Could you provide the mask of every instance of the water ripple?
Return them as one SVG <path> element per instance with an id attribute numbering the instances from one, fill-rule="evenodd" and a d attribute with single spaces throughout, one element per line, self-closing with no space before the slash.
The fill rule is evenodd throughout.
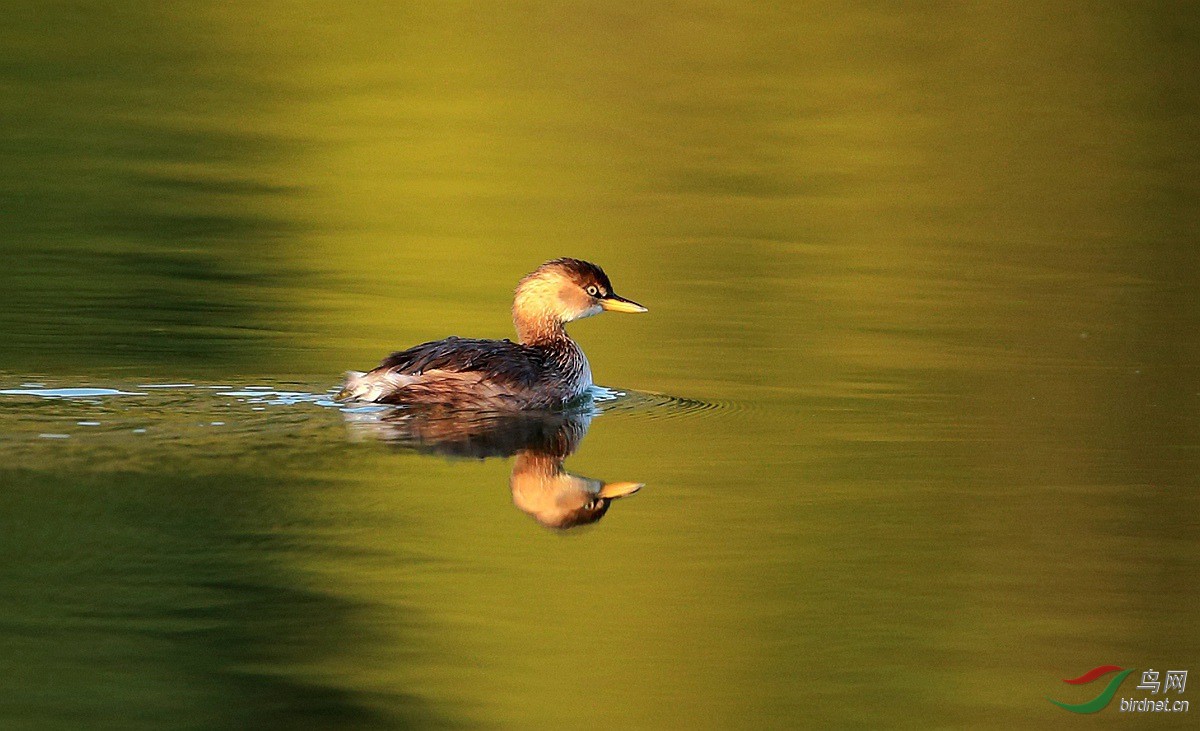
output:
<path id="1" fill-rule="evenodd" d="M 635 390 L 617 390 L 600 387 L 603 392 L 600 396 L 593 396 L 596 407 L 600 413 L 613 414 L 620 413 L 656 419 L 690 418 L 715 413 L 735 410 L 735 404 L 728 402 L 710 401 Z"/>
<path id="2" fill-rule="evenodd" d="M 77 398 L 84 398 L 104 396 L 143 396 L 147 394 L 139 392 L 130 392 L 109 388 L 81 388 L 21 388 L 0 390 L 0 395 L 31 396 L 52 399 Z"/>

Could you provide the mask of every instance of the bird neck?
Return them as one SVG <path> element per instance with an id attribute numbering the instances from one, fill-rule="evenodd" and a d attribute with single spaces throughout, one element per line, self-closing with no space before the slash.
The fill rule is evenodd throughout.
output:
<path id="1" fill-rule="evenodd" d="M 563 473 L 563 456 L 532 449 L 517 451 L 511 475 L 512 479 L 551 479 Z"/>
<path id="2" fill-rule="evenodd" d="M 520 342 L 526 345 L 546 345 L 571 341 L 565 332 L 561 306 L 563 283 L 556 279 L 531 275 L 522 280 L 514 293 L 512 312 L 513 320 Z"/>
<path id="3" fill-rule="evenodd" d="M 543 345 L 571 341 L 561 321 L 551 315 L 531 316 L 518 310 L 514 314 L 514 323 L 520 342 L 526 345 Z"/>

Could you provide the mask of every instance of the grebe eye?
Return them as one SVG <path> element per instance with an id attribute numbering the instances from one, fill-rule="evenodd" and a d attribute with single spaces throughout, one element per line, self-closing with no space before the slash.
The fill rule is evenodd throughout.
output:
<path id="1" fill-rule="evenodd" d="M 586 292 L 591 296 L 596 296 L 598 293 L 598 288 L 594 285 L 590 285 L 586 288 Z"/>

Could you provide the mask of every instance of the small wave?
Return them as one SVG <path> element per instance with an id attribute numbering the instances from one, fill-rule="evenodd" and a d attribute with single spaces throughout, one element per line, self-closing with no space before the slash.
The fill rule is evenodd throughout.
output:
<path id="1" fill-rule="evenodd" d="M 59 388 L 55 389 L 41 388 L 17 388 L 0 390 L 0 395 L 27 396 L 54 399 L 77 398 L 91 398 L 105 396 L 144 396 L 147 394 L 140 392 L 130 392 L 109 388 Z"/>
<path id="2" fill-rule="evenodd" d="M 206 425 L 231 414 L 223 409 L 233 404 L 221 405 L 215 398 L 228 399 L 248 409 L 236 420 L 245 421 L 248 416 L 277 408 L 308 406 L 362 415 L 395 409 L 387 405 L 337 402 L 332 396 L 338 389 L 298 383 L 264 385 L 262 381 L 243 385 L 210 384 L 187 382 L 146 382 L 133 387 L 118 383 L 108 387 L 77 386 L 57 388 L 31 381 L 14 388 L 0 389 L 0 396 L 23 397 L 63 402 L 84 401 L 96 404 L 102 412 L 70 412 L 74 426 L 92 427 L 110 424 L 116 420 L 152 415 L 153 420 L 164 420 L 164 408 L 178 414 L 206 414 L 216 409 L 221 416 L 200 421 Z M 648 392 L 593 386 L 588 399 L 578 407 L 590 415 L 615 414 L 654 419 L 687 418 L 731 410 L 731 404 Z M 119 406 L 102 404 L 106 399 L 130 396 L 143 397 Z M 17 415 L 27 419 L 32 413 Z M 47 415 L 43 412 L 38 412 L 40 418 Z"/>
<path id="3" fill-rule="evenodd" d="M 657 393 L 628 390 L 619 390 L 601 387 L 603 397 L 593 397 L 596 408 L 601 413 L 621 413 L 658 419 L 665 418 L 685 418 L 733 410 L 733 405 L 729 403 L 696 399 Z"/>

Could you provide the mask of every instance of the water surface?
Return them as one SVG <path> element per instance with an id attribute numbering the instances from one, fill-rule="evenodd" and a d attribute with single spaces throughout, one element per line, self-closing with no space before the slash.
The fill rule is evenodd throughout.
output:
<path id="1" fill-rule="evenodd" d="M 6 728 L 385 728 L 457 726 L 540 728 L 1048 727 L 1070 717 L 1045 699 L 1086 700 L 1062 681 L 1098 665 L 1195 669 L 1200 663 L 1197 611 L 1200 442 L 1197 18 L 1188 8 L 1034 8 L 1024 4 L 814 7 L 782 5 L 398 7 L 387 4 L 14 4 L 1 20 L 0 107 L 0 489 L 5 507 L 0 542 L 0 724 Z M 511 288 L 536 263 L 565 254 L 600 262 L 619 291 L 651 308 L 646 316 L 607 315 L 572 325 L 600 383 L 626 396 L 600 403 L 565 455 L 544 447 L 563 424 L 501 429 L 387 423 L 329 400 L 343 370 L 369 367 L 390 350 L 443 336 L 508 337 Z M 646 484 L 569 530 L 545 526 L 513 477 L 561 470 L 602 483 Z M 1112 707 L 1087 721 L 1115 726 L 1123 716 Z"/>

